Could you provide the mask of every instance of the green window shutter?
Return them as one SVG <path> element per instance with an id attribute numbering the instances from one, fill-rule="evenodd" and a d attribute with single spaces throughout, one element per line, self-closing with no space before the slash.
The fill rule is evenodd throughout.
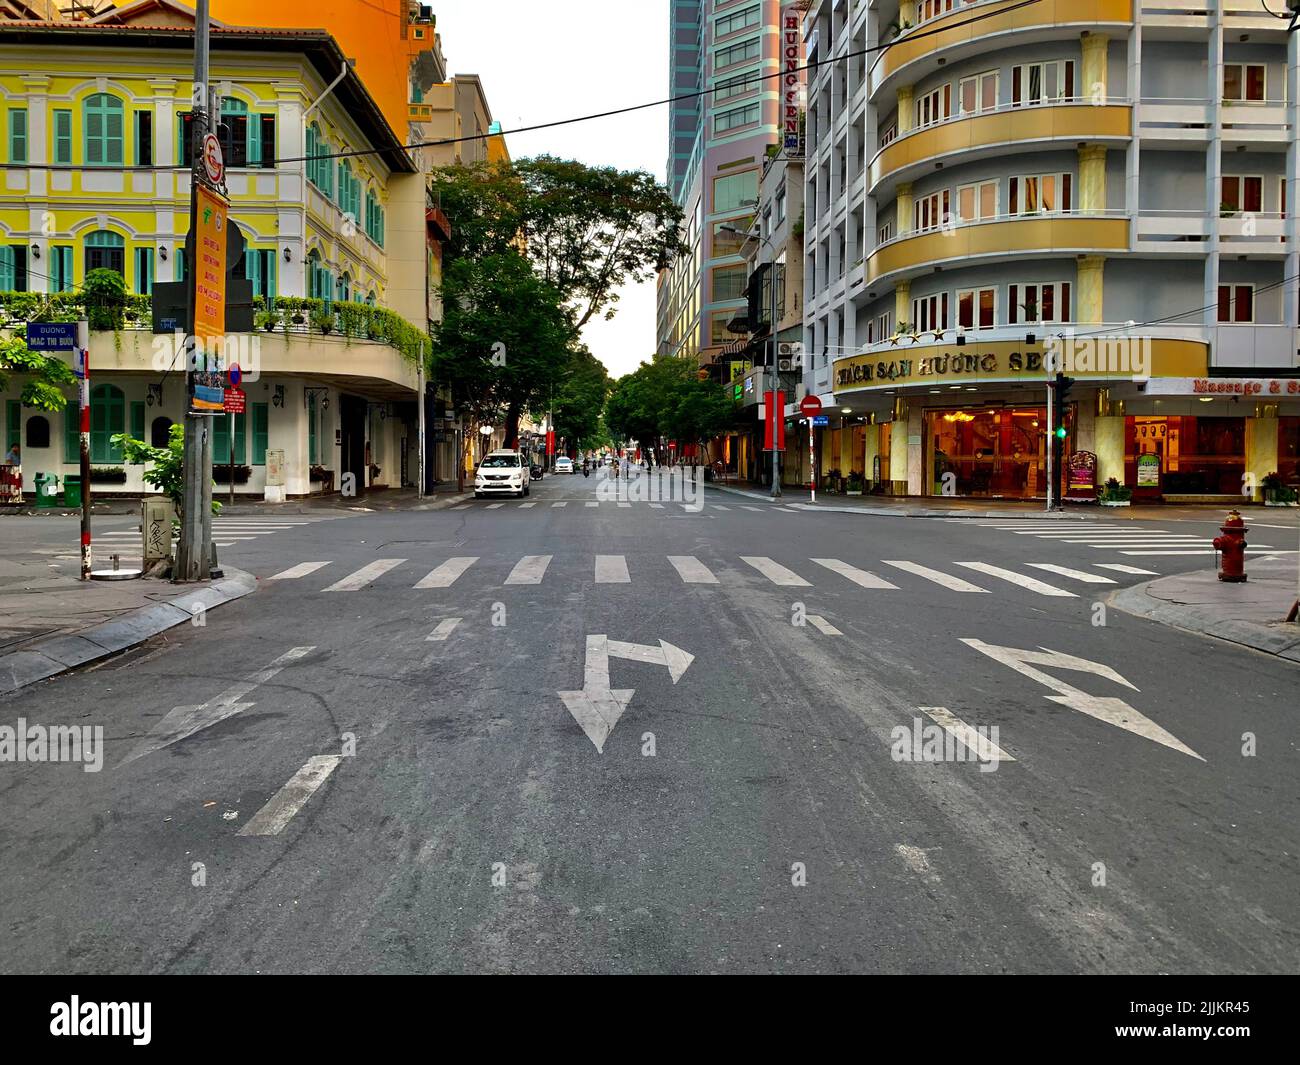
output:
<path id="1" fill-rule="evenodd" d="M 308 442 L 309 464 L 313 465 L 318 464 L 317 407 L 316 396 L 311 393 L 308 397 L 307 411 L 308 415 Z"/>
<path id="2" fill-rule="evenodd" d="M 28 114 L 26 108 L 10 108 L 9 113 L 9 162 L 19 163 L 27 161 L 28 127 Z"/>
<path id="3" fill-rule="evenodd" d="M 137 248 L 135 258 L 135 290 L 137 294 L 148 295 L 152 293 L 153 271 L 153 248 Z"/>
<path id="4" fill-rule="evenodd" d="M 21 446 L 21 411 L 20 402 L 16 400 L 7 400 L 6 405 L 6 452 L 16 444 Z"/>
<path id="5" fill-rule="evenodd" d="M 56 292 L 64 292 L 69 291 L 73 288 L 72 265 L 72 254 L 73 250 L 71 246 L 56 246 L 51 248 L 51 291 Z"/>
<path id="6" fill-rule="evenodd" d="M 119 166 L 123 164 L 124 116 L 122 100 L 110 94 L 100 93 L 87 97 L 84 108 L 86 154 L 85 159 L 86 165 L 100 165 Z"/>
<path id="7" fill-rule="evenodd" d="M 122 463 L 122 450 L 111 443 L 111 436 L 125 432 L 125 400 L 121 390 L 111 385 L 100 385 L 92 390 L 90 415 L 91 441 L 91 462 Z"/>
<path id="8" fill-rule="evenodd" d="M 75 464 L 80 462 L 79 408 L 76 402 L 70 401 L 65 407 L 63 412 L 64 422 L 64 462 Z"/>
<path id="9" fill-rule="evenodd" d="M 72 111 L 65 109 L 57 109 L 53 111 L 55 144 L 54 149 L 54 163 L 68 165 L 72 164 Z"/>
<path id="10" fill-rule="evenodd" d="M 16 286 L 16 274 L 15 265 L 16 259 L 13 248 L 8 246 L 0 246 L 0 292 L 14 291 Z"/>
<path id="11" fill-rule="evenodd" d="M 268 301 L 273 300 L 277 294 L 277 256 L 274 248 L 262 251 L 263 258 L 262 277 L 264 288 L 264 295 Z"/>
<path id="12" fill-rule="evenodd" d="M 212 460 L 214 465 L 228 465 L 230 461 L 230 448 L 229 415 L 211 418 L 213 442 Z"/>
<path id="13" fill-rule="evenodd" d="M 252 465 L 265 465 L 269 433 L 269 406 L 265 403 L 254 403 L 252 407 L 253 423 L 253 444 Z"/>
<path id="14" fill-rule="evenodd" d="M 247 450 L 246 445 L 247 414 L 237 414 L 235 418 L 235 445 L 234 460 L 236 464 L 241 465 L 246 463 Z"/>
<path id="15" fill-rule="evenodd" d="M 246 160 L 248 167 L 261 166 L 261 149 L 262 145 L 261 132 L 261 115 L 250 114 L 246 127 L 246 137 L 247 143 Z"/>
<path id="16" fill-rule="evenodd" d="M 130 405 L 130 434 L 133 439 L 145 442 L 145 403 L 138 401 L 133 401 Z"/>

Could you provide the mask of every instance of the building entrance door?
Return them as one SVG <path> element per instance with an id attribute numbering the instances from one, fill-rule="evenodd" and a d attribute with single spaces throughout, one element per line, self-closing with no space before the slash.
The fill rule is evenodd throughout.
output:
<path id="1" fill-rule="evenodd" d="M 367 402 L 359 397 L 343 394 L 340 398 L 341 446 L 340 465 L 341 472 L 353 474 L 356 493 L 360 494 L 366 487 L 366 471 L 365 467 Z"/>

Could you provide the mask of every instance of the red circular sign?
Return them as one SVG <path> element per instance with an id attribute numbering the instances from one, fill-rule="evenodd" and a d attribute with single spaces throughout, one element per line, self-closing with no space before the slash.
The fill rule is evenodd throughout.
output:
<path id="1" fill-rule="evenodd" d="M 815 395 L 809 394 L 800 401 L 799 408 L 804 415 L 810 418 L 817 415 L 821 412 L 823 405 L 820 399 Z"/>
<path id="2" fill-rule="evenodd" d="M 214 133 L 209 133 L 204 136 L 203 147 L 203 163 L 206 175 L 213 184 L 219 184 L 224 176 L 224 163 L 222 151 L 218 137 Z"/>

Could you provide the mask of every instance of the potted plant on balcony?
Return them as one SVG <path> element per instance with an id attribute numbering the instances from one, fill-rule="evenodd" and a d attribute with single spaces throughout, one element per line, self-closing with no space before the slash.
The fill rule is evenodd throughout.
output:
<path id="1" fill-rule="evenodd" d="M 1131 505 L 1132 490 L 1118 481 L 1116 477 L 1111 477 L 1106 482 L 1098 498 L 1099 504 L 1106 507 L 1126 507 Z"/>
<path id="2" fill-rule="evenodd" d="M 90 479 L 92 483 L 109 484 L 126 484 L 126 472 L 124 467 L 90 467 Z"/>
<path id="3" fill-rule="evenodd" d="M 325 309 L 319 309 L 312 312 L 310 316 L 310 324 L 312 328 L 326 335 L 331 333 L 335 324 L 334 314 L 330 311 Z"/>
<path id="4" fill-rule="evenodd" d="M 863 493 L 864 480 L 862 472 L 857 471 L 852 471 L 847 480 L 846 496 L 861 496 Z"/>
<path id="5" fill-rule="evenodd" d="M 1264 505 L 1274 507 L 1285 507 L 1297 505 L 1297 491 L 1285 485 L 1282 480 L 1281 476 L 1276 470 L 1265 475 L 1261 483 Z"/>

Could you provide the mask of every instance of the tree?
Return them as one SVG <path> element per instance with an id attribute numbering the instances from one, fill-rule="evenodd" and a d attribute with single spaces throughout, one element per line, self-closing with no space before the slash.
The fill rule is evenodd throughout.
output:
<path id="1" fill-rule="evenodd" d="M 646 280 L 688 249 L 681 238 L 682 213 L 665 187 L 647 172 L 593 167 L 574 161 L 541 156 L 510 163 L 482 163 L 442 168 L 434 173 L 430 187 L 456 225 L 447 247 L 448 257 L 476 257 L 500 254 L 511 248 L 523 250 L 542 278 L 560 292 L 564 303 L 572 309 L 575 327 L 580 329 L 595 316 L 613 317 L 621 285 Z"/>
<path id="2" fill-rule="evenodd" d="M 601 418 L 612 383 L 603 364 L 593 356 L 585 346 L 579 345 L 571 354 L 561 383 L 557 386 L 552 407 L 556 433 L 574 447 L 592 447 L 603 432 Z"/>
<path id="3" fill-rule="evenodd" d="M 145 464 L 142 480 L 162 491 L 174 504 L 177 524 L 183 521 L 184 485 L 184 424 L 175 422 L 169 429 L 168 445 L 164 448 L 158 448 L 124 434 L 114 434 L 109 442 L 121 450 L 125 461 L 132 464 Z M 214 515 L 218 514 L 223 504 L 213 498 L 211 509 Z"/>
<path id="4" fill-rule="evenodd" d="M 606 407 L 606 418 L 612 431 L 621 439 L 635 439 L 646 446 L 663 437 L 694 443 L 701 442 L 729 427 L 734 419 L 734 404 L 723 386 L 709 379 L 700 380 L 697 366 L 693 360 L 674 357 L 660 357 L 641 365 L 634 373 L 618 379 Z"/>
<path id="5" fill-rule="evenodd" d="M 512 248 L 496 255 L 452 260 L 444 271 L 442 288 L 444 315 L 433 331 L 432 376 L 452 381 L 456 405 L 480 423 L 504 419 L 506 447 L 517 447 L 519 419 L 524 410 L 534 407 L 549 383 L 555 380 L 567 362 L 576 332 L 557 292 L 535 274 L 528 262 Z"/>
<path id="6" fill-rule="evenodd" d="M 75 384 L 76 379 L 71 368 L 59 358 L 30 350 L 24 338 L 16 334 L 6 339 L 0 339 L 0 392 L 8 387 L 10 373 L 25 375 L 25 379 L 20 399 L 23 405 L 54 414 L 65 409 L 69 400 L 61 390 L 62 386 Z"/>

